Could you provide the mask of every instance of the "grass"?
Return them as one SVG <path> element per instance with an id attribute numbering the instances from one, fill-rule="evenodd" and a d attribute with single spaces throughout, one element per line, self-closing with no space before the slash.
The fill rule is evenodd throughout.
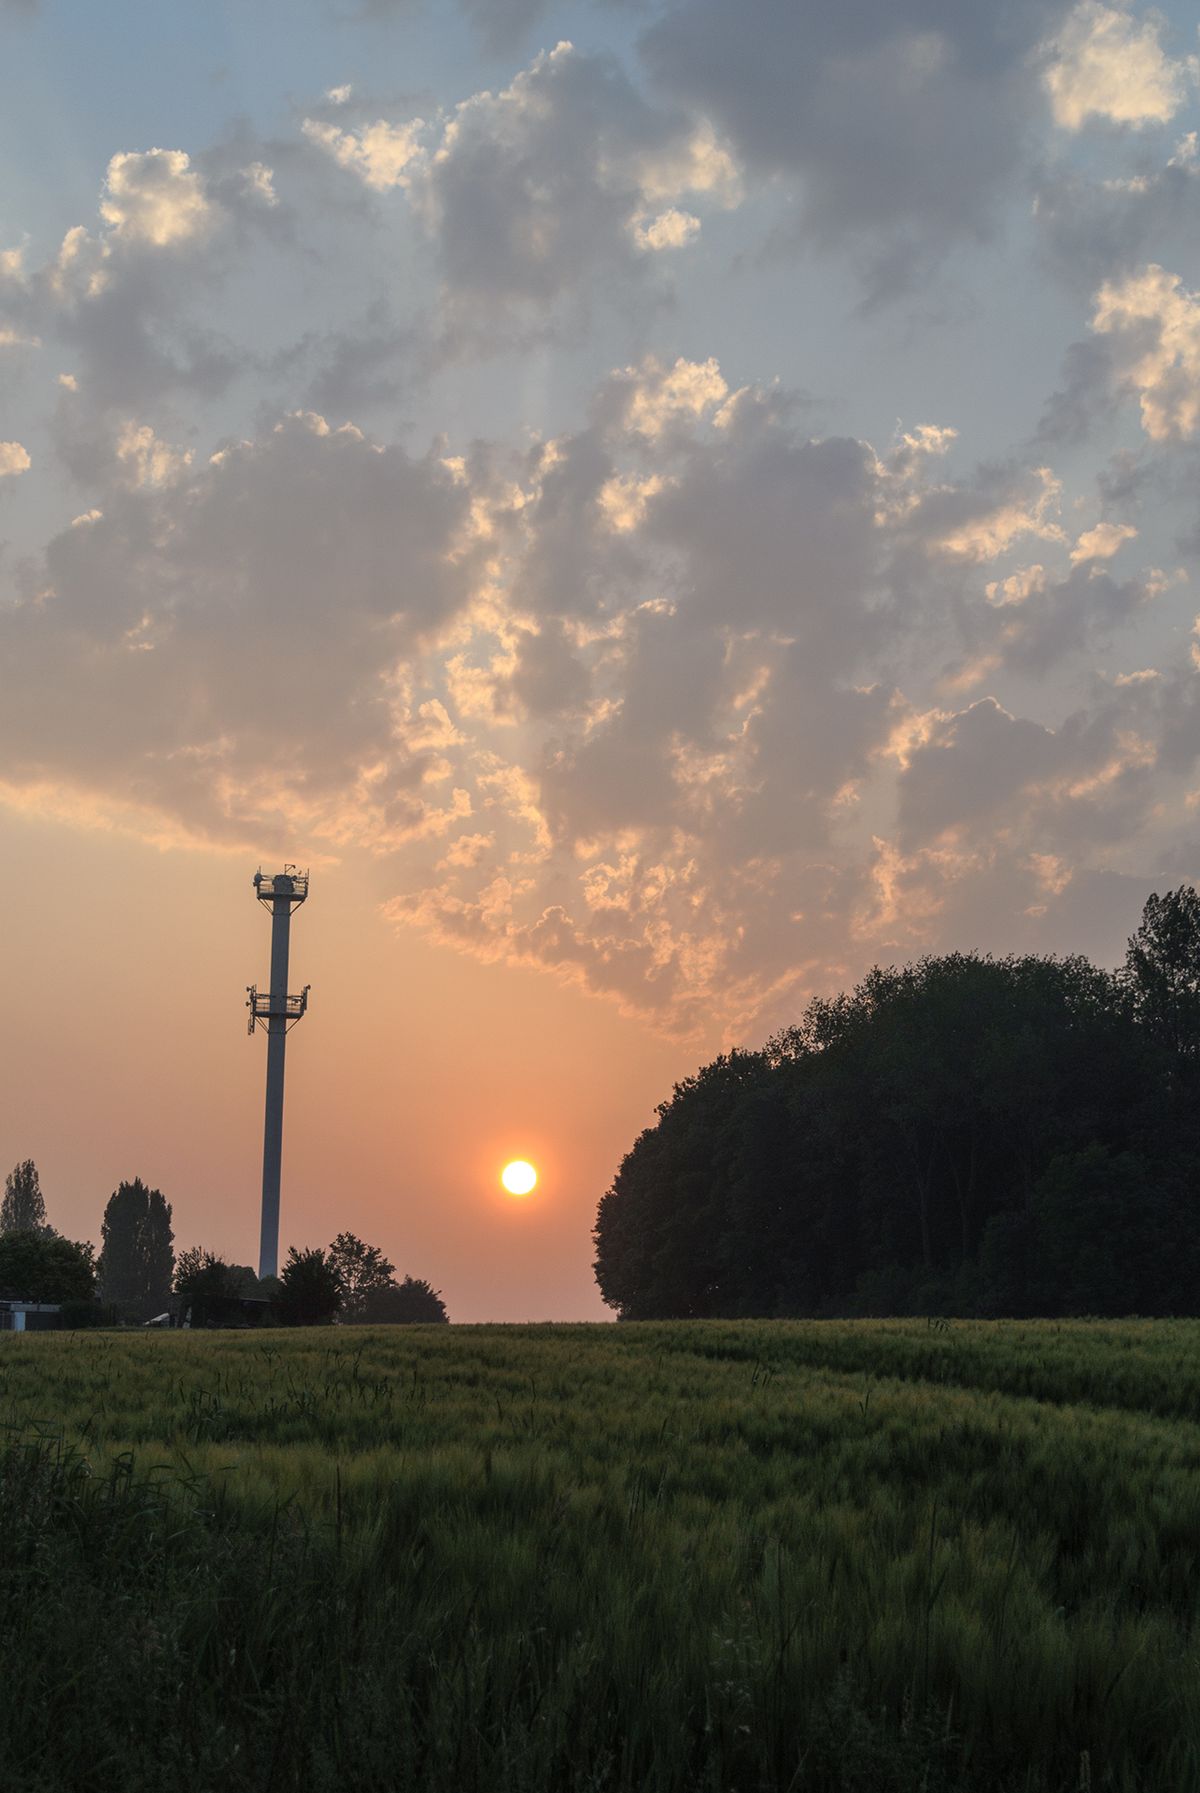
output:
<path id="1" fill-rule="evenodd" d="M 397 1329 L 249 1334 L 51 1335 L 0 1338 L 0 1788 L 36 1785 L 42 1793 L 230 1789 L 411 1789 L 426 1793 L 773 1793 L 777 1789 L 865 1793 L 1044 1793 L 1200 1787 L 1200 1685 L 1196 1630 L 1200 1536 L 1200 1322 L 955 1323 L 944 1330 L 909 1321 Z"/>

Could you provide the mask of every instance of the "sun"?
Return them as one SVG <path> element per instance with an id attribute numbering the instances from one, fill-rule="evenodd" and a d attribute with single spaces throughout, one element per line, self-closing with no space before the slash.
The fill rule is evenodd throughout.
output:
<path id="1" fill-rule="evenodd" d="M 505 1189 L 512 1195 L 525 1196 L 532 1192 L 538 1181 L 537 1171 L 531 1163 L 523 1160 L 516 1160 L 508 1163 L 501 1173 L 501 1181 Z"/>

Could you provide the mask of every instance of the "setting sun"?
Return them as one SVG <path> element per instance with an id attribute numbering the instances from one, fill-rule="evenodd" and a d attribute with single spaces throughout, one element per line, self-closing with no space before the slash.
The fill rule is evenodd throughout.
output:
<path id="1" fill-rule="evenodd" d="M 537 1171 L 531 1163 L 523 1160 L 516 1160 L 507 1164 L 501 1174 L 501 1181 L 505 1189 L 512 1195 L 525 1196 L 532 1192 L 537 1183 Z"/>

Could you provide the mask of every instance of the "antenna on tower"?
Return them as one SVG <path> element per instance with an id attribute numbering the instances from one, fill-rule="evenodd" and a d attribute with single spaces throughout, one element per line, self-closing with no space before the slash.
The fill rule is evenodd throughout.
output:
<path id="1" fill-rule="evenodd" d="M 254 985 L 247 987 L 248 1031 L 252 1034 L 260 1023 L 268 1035 L 259 1270 L 260 1278 L 277 1276 L 282 1145 L 285 1050 L 286 1033 L 306 1014 L 309 985 L 297 995 L 287 993 L 291 914 L 308 896 L 309 874 L 288 863 L 280 873 L 267 877 L 260 868 L 252 880 L 257 900 L 272 913 L 270 988 L 264 995 Z"/>

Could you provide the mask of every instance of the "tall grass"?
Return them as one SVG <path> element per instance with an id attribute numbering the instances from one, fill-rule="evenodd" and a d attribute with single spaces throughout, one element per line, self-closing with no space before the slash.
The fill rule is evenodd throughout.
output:
<path id="1" fill-rule="evenodd" d="M 777 1323 L 535 1328 L 411 1328 L 345 1333 L 15 1337 L 0 1342 L 0 1783 L 48 1789 L 385 1788 L 498 1793 L 765 1793 L 765 1789 L 1024 1793 L 1200 1787 L 1200 1708 L 1196 1627 L 1200 1531 L 1200 1324 Z"/>

